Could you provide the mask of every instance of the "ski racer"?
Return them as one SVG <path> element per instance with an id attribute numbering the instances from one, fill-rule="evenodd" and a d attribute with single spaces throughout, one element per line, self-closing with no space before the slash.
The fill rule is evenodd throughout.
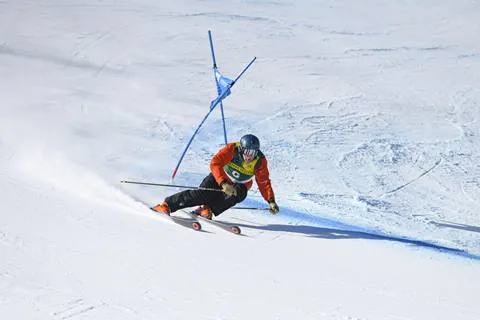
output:
<path id="1" fill-rule="evenodd" d="M 227 144 L 216 153 L 210 163 L 210 172 L 203 180 L 200 185 L 200 189 L 190 189 L 172 195 L 166 198 L 163 203 L 157 205 L 151 208 L 160 213 L 169 214 L 185 207 L 199 206 L 194 213 L 208 219 L 212 220 L 212 213 L 216 216 L 244 200 L 253 183 L 252 181 L 254 177 L 263 198 L 268 202 L 270 211 L 273 215 L 279 212 L 279 208 L 275 200 L 274 192 L 270 180 L 266 157 L 260 150 L 260 143 L 258 138 L 250 133 L 241 137 L 240 141 Z M 206 190 L 201 188 L 217 189 L 220 191 Z"/>

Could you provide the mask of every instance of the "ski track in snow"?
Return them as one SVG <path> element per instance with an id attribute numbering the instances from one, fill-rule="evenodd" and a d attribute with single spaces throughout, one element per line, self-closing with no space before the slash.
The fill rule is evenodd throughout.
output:
<path id="1" fill-rule="evenodd" d="M 273 146 L 267 146 L 267 153 L 287 155 L 285 160 L 281 156 L 274 160 L 276 165 L 287 169 L 282 179 L 289 184 L 293 182 L 303 159 L 311 154 L 310 150 L 315 150 L 316 146 L 332 146 L 332 149 L 345 151 L 334 168 L 336 175 L 331 174 L 332 180 L 340 178 L 347 190 L 341 190 L 347 194 L 298 193 L 300 196 L 320 206 L 316 211 L 320 211 L 328 217 L 363 226 L 368 229 L 378 229 L 404 237 L 422 239 L 420 233 L 429 232 L 442 241 L 424 239 L 430 242 L 479 254 L 477 226 L 474 224 L 478 217 L 475 200 L 476 189 L 472 188 L 467 191 L 465 186 L 477 186 L 474 181 L 469 183 L 461 182 L 461 193 L 458 199 L 454 198 L 458 193 L 452 194 L 452 189 L 447 184 L 457 184 L 455 178 L 471 179 L 473 169 L 478 171 L 471 156 L 472 152 L 466 151 L 476 146 L 470 144 L 470 140 L 459 136 L 460 131 L 447 120 L 439 120 L 439 125 L 451 127 L 451 140 L 443 141 L 425 141 L 413 142 L 406 137 L 394 137 L 388 129 L 392 122 L 389 116 L 378 112 L 363 114 L 356 112 L 342 114 L 342 110 L 352 105 L 370 105 L 359 96 L 346 99 L 303 106 L 290 107 L 268 119 L 259 121 L 263 125 L 275 124 L 286 137 L 291 131 L 297 140 L 304 131 L 305 135 L 303 144 L 273 141 Z M 432 215 L 438 215 L 440 207 L 449 208 L 453 203 L 462 214 L 473 224 L 468 228 L 461 229 L 451 227 L 447 224 L 435 224 L 435 219 L 458 220 L 457 214 L 450 216 L 449 211 L 443 210 L 437 219 Z M 433 192 L 430 202 L 424 203 L 412 201 L 416 188 L 426 181 L 432 181 L 440 187 L 436 191 L 425 189 L 416 191 L 425 196 L 429 192 Z M 456 145 L 468 148 L 460 154 L 444 154 L 445 147 L 452 149 Z M 364 136 L 367 140 L 372 126 L 380 137 L 362 142 Z M 464 169 L 463 177 L 457 172 L 450 172 L 461 167 L 457 161 L 462 161 L 468 169 Z M 319 156 L 333 161 L 328 152 Z M 304 113 L 317 115 L 303 117 Z M 421 216 L 431 216 L 422 220 Z M 399 229 L 394 225 L 403 225 Z M 443 199 L 451 200 L 446 203 Z M 292 159 L 298 160 L 295 164 Z"/>

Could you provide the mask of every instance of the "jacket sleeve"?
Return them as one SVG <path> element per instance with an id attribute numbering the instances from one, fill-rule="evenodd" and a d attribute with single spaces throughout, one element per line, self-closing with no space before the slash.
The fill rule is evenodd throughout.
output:
<path id="1" fill-rule="evenodd" d="M 269 176 L 269 172 L 268 168 L 267 159 L 263 156 L 259 161 L 261 162 L 255 172 L 255 179 L 261 194 L 264 199 L 268 202 L 273 200 L 274 202 L 275 197 Z"/>
<path id="2" fill-rule="evenodd" d="M 220 186 L 224 181 L 230 181 L 230 180 L 223 169 L 223 167 L 227 164 L 233 159 L 234 155 L 235 143 L 229 143 L 218 151 L 211 160 L 210 164 L 210 168 L 211 172 L 215 179 Z"/>

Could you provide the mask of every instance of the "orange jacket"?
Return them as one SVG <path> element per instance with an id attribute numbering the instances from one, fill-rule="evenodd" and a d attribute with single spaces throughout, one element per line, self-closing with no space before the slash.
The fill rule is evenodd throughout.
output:
<path id="1" fill-rule="evenodd" d="M 223 168 L 233 159 L 235 151 L 236 143 L 229 143 L 217 152 L 212 159 L 210 163 L 210 170 L 216 181 L 220 185 L 224 182 L 233 183 L 225 172 Z M 275 200 L 275 197 L 269 176 L 269 172 L 267 164 L 267 159 L 262 153 L 255 167 L 255 179 L 262 196 L 266 201 Z M 248 190 L 252 185 L 252 181 L 244 183 Z"/>

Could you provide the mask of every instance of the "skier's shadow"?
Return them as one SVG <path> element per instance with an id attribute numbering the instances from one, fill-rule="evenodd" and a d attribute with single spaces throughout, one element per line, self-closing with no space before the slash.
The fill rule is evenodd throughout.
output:
<path id="1" fill-rule="evenodd" d="M 340 240 L 343 239 L 361 239 L 376 240 L 391 241 L 420 247 L 429 248 L 472 258 L 476 260 L 480 260 L 480 256 L 473 255 L 463 250 L 447 247 L 419 240 L 397 237 L 373 233 L 330 228 L 305 225 L 294 225 L 274 224 L 264 225 L 236 224 L 241 227 L 269 231 L 286 232 L 288 233 L 304 235 L 311 238 Z"/>

